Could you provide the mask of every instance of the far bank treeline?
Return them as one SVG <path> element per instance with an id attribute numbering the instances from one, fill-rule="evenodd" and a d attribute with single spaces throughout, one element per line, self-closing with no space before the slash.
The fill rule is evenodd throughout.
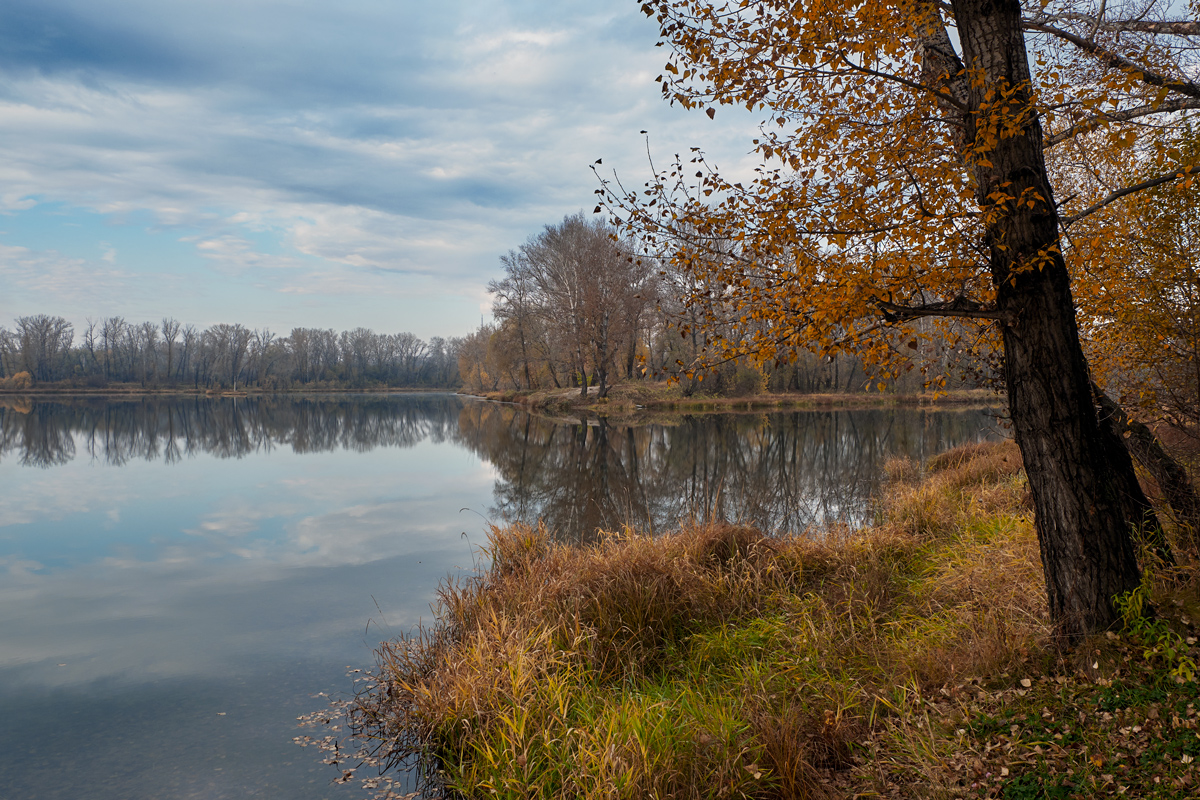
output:
<path id="1" fill-rule="evenodd" d="M 331 329 L 293 328 L 288 336 L 280 336 L 266 329 L 251 329 L 239 324 L 217 324 L 203 330 L 168 317 L 156 322 L 131 322 L 117 316 L 91 323 L 79 332 L 63 317 L 40 314 L 17 318 L 14 329 L 0 328 L 0 389 L 19 390 L 40 387 L 90 389 L 132 385 L 145 388 L 239 389 L 252 388 L 269 391 L 293 389 L 400 387 L 453 388 L 459 386 L 458 353 L 462 339 L 434 337 L 427 342 L 410 333 L 380 334 L 361 327 L 339 333 Z"/>
<path id="2" fill-rule="evenodd" d="M 946 389 L 976 385 L 991 366 L 938 339 L 935 330 L 905 352 L 914 368 L 896 377 L 882 377 L 851 352 L 820 356 L 802 346 L 784 354 L 773 364 L 753 364 L 750 359 L 732 359 L 713 364 L 709 342 L 720 332 L 712 321 L 723 300 L 714 294 L 704 306 L 695 278 L 676 269 L 669 260 L 646 257 L 602 220 L 577 214 L 549 226 L 501 259 L 506 275 L 490 284 L 494 321 L 461 340 L 459 366 L 463 386 L 472 391 L 548 390 L 589 387 L 602 398 L 613 383 L 644 378 L 677 377 L 684 395 L 702 393 L 738 396 L 771 392 L 838 393 L 882 389 L 904 392 L 921 392 L 927 374 L 944 377 Z"/>
<path id="3" fill-rule="evenodd" d="M 490 283 L 494 321 L 463 337 L 421 339 L 411 333 L 381 334 L 361 327 L 345 331 L 296 327 L 287 335 L 237 324 L 219 324 L 203 329 L 166 316 L 160 321 L 135 322 L 116 316 L 91 321 L 80 329 L 61 316 L 38 314 L 16 318 L 12 328 L 0 327 L 0 391 L 47 390 L 160 389 L 285 391 L 295 389 L 449 388 L 480 392 L 590 388 L 602 398 L 615 382 L 676 377 L 685 397 L 698 393 L 737 396 L 774 392 L 839 393 L 887 388 L 899 392 L 920 392 L 927 370 L 943 378 L 949 388 L 975 384 L 987 367 L 933 337 L 905 353 L 920 370 L 882 379 L 852 352 L 818 356 L 802 347 L 775 365 L 752 364 L 745 358 L 698 367 L 714 334 L 712 319 L 717 297 L 706 307 L 697 304 L 694 281 L 661 260 L 634 256 L 635 248 L 602 220 L 578 214 L 552 225 L 500 259 L 505 277 Z"/>

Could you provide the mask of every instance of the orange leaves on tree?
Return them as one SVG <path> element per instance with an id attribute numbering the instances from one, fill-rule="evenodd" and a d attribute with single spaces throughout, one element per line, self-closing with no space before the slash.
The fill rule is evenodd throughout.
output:
<path id="1" fill-rule="evenodd" d="M 1142 35 L 1088 23 L 1089 7 L 1063 0 L 1032 4 L 1027 8 L 1028 40 L 1034 66 L 1029 82 L 990 80 L 984 67 L 934 63 L 930 32 L 955 30 L 955 21 L 944 6 L 923 0 L 888 2 L 829 0 L 718 3 L 701 0 L 657 0 L 641 4 L 675 54 L 661 77 L 664 96 L 689 108 L 703 108 L 711 116 L 722 103 L 770 110 L 754 146 L 764 163 L 748 181 L 729 182 L 706 163 L 702 172 L 679 163 L 651 183 L 652 196 L 637 197 L 606 184 L 606 204 L 669 268 L 687 276 L 688 298 L 714 335 L 714 359 L 738 352 L 779 353 L 781 348 L 808 346 L 826 353 L 851 343 L 886 370 L 913 350 L 903 345 L 931 321 L 915 317 L 882 326 L 874 297 L 914 306 L 958 298 L 988 309 L 997 297 L 984 241 L 1004 253 L 1010 244 L 994 232 L 1004 220 L 1054 214 L 1056 201 L 1067 215 L 1085 210 L 1113 191 L 1117 168 L 1131 160 L 1168 169 L 1171 163 L 1151 124 L 1178 124 L 1177 115 L 1156 119 L 1149 114 L 1177 97 L 1169 86 L 1148 83 L 1156 73 L 1186 78 L 1187 53 Z M 977 176 L 999 169 L 998 148 L 1013 137 L 1026 137 L 1036 123 L 1045 131 L 1046 159 L 1058 196 L 997 184 L 980 186 Z M 1076 222 L 1065 247 L 1076 281 L 1090 269 L 1107 272 L 1126 229 L 1096 230 Z M 1054 25 L 1142 62 L 1138 69 L 1120 68 L 1052 31 Z M 996 346 L 991 332 L 959 317 L 947 329 L 966 334 L 981 352 Z M 1058 251 L 1015 253 L 1013 275 L 1042 270 Z M 957 115 L 970 85 L 983 96 L 963 123 Z M 1195 174 L 1180 172 L 1188 188 Z"/>

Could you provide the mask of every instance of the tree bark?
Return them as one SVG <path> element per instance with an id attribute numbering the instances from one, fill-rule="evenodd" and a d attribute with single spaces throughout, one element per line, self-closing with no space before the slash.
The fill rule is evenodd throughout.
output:
<path id="1" fill-rule="evenodd" d="M 979 203 L 990 217 L 986 234 L 992 276 L 1003 323 L 1004 367 L 1010 412 L 1032 494 L 1050 610 L 1057 633 L 1067 640 L 1111 626 L 1117 619 L 1112 598 L 1139 585 L 1140 575 L 1126 514 L 1130 507 L 1144 506 L 1147 520 L 1154 515 L 1144 497 L 1128 496 L 1137 479 L 1127 454 L 1121 459 L 1094 412 L 1087 365 L 1080 346 L 1068 273 L 1058 245 L 1058 216 L 1044 163 L 1041 126 L 1029 103 L 1030 76 L 1018 0 L 952 0 L 968 75 L 975 71 L 983 80 L 971 80 L 965 135 Z M 989 90 L 1013 91 L 1006 104 L 1011 109 L 1002 135 L 988 118 Z"/>

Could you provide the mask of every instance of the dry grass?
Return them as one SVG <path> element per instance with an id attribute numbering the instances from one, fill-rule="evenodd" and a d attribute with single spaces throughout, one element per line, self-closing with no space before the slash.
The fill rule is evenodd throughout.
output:
<path id="1" fill-rule="evenodd" d="M 1049 649 L 1044 590 L 1025 483 L 1015 446 L 1004 444 L 962 448 L 934 459 L 923 477 L 912 464 L 894 463 L 877 525 L 865 532 L 827 531 L 783 539 L 732 526 L 696 526 L 656 539 L 621 530 L 586 548 L 558 544 L 544 527 L 493 528 L 485 553 L 488 567 L 476 578 L 443 588 L 436 627 L 380 647 L 378 670 L 348 710 L 360 741 L 375 749 L 367 764 L 420 760 L 428 786 L 471 797 L 552 798 L 815 798 L 853 796 L 991 796 L 1010 784 L 979 782 L 960 720 L 971 718 L 962 692 L 987 692 L 1004 702 L 1019 676 L 1074 668 Z"/>

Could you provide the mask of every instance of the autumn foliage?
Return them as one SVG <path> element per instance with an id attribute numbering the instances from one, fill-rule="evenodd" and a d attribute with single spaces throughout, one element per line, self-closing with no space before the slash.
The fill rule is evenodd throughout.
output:
<path id="1" fill-rule="evenodd" d="M 903 345 L 917 338 L 974 347 L 985 353 L 996 343 L 986 330 L 968 330 L 943 320 L 937 334 L 902 314 L 882 325 L 881 304 L 919 308 L 942 302 L 943 319 L 987 319 L 997 291 L 989 266 L 986 231 L 996 218 L 1039 201 L 1031 195 L 985 194 L 972 172 L 1030 116 L 1039 120 L 1055 184 L 1069 189 L 1059 207 L 1067 231 L 1115 190 L 1157 176 L 1190 178 L 1197 160 L 1160 131 L 1181 125 L 1183 110 L 1200 107 L 1200 91 L 1185 77 L 1194 64 L 1188 38 L 1166 43 L 1156 30 L 1107 23 L 1096 26 L 1071 3 L 1036 4 L 1024 17 L 1035 65 L 1031 87 L 991 86 L 973 121 L 971 142 L 955 114 L 964 106 L 963 84 L 986 80 L 978 69 L 955 74 L 946 54 L 935 52 L 943 15 L 935 4 L 916 2 L 719 3 L 690 1 L 645 3 L 642 10 L 656 18 L 674 52 L 659 80 L 669 101 L 715 114 L 721 105 L 741 105 L 764 113 L 764 122 L 752 145 L 763 163 L 747 181 L 727 178 L 696 148 L 636 191 L 607 180 L 602 190 L 607 206 L 658 253 L 697 278 L 690 301 L 709 312 L 709 331 L 729 330 L 710 339 L 710 359 L 745 354 L 772 361 L 808 347 L 830 353 L 850 348 L 867 355 L 886 372 L 902 368 L 909 354 Z M 1094 47 L 1135 52 L 1169 79 L 1158 81 L 1147 71 L 1106 69 L 1074 32 L 1092 29 Z M 1062 244 L 1075 277 L 1085 274 L 1096 254 L 1069 235 Z M 1113 253 L 1123 248 L 1122 236 L 1108 233 L 1102 243 Z"/>
<path id="2" fill-rule="evenodd" d="M 668 100 L 715 115 L 722 105 L 742 105 L 765 116 L 753 146 L 762 163 L 750 177 L 728 178 L 695 150 L 633 192 L 613 178 L 598 190 L 616 220 L 690 280 L 687 305 L 703 315 L 693 323 L 707 334 L 707 359 L 789 360 L 804 346 L 825 354 L 856 351 L 886 374 L 901 370 L 922 339 L 996 356 L 1032 492 L 1052 614 L 1067 637 L 1113 624 L 1117 615 L 1111 599 L 1139 582 L 1130 528 L 1158 528 L 1121 439 L 1096 414 L 1073 288 L 1127 245 L 1124 226 L 1084 237 L 1083 230 L 1168 187 L 1190 187 L 1200 166 L 1175 135 L 1200 102 L 1194 46 L 1200 23 L 1174 18 L 1169 4 L 1020 3 L 1015 0 L 836 2 L 657 0 L 642 4 L 672 52 L 660 80 Z M 1098 307 L 1081 309 L 1085 333 L 1113 322 Z M 1098 298 L 1103 293 L 1086 287 L 1079 297 Z"/>

